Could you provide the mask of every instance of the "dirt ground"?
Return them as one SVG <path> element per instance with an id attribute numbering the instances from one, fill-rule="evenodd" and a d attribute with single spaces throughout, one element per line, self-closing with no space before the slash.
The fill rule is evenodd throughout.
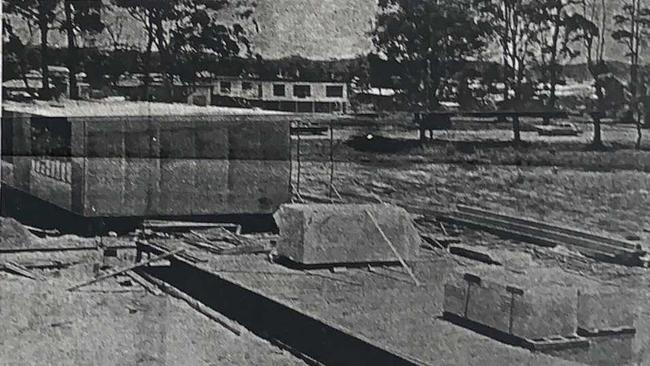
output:
<path id="1" fill-rule="evenodd" d="M 300 192 L 323 196 L 330 195 L 329 182 L 347 202 L 377 201 L 447 208 L 461 203 L 539 219 L 621 238 L 636 236 L 647 250 L 650 246 L 650 133 L 645 138 L 643 151 L 632 149 L 635 131 L 628 126 L 607 126 L 602 134 L 608 145 L 604 151 L 588 148 L 589 125 L 581 125 L 587 132 L 576 138 L 539 138 L 534 132 L 523 132 L 524 145 L 514 146 L 510 143 L 511 133 L 505 125 L 488 131 L 475 127 L 435 133 L 434 140 L 421 144 L 417 139 L 417 132 L 399 128 L 356 127 L 336 130 L 333 148 L 334 170 L 330 164 L 328 136 L 301 138 Z M 297 365 L 304 362 L 246 331 L 238 337 L 194 310 L 183 302 L 166 296 L 153 296 L 137 285 L 127 286 L 128 277 L 119 277 L 69 293 L 64 288 L 95 275 L 91 264 L 98 259 L 90 255 L 73 258 L 80 263 L 63 270 L 39 272 L 45 279 L 35 281 L 0 271 L 0 365 L 72 364 L 77 365 L 149 365 L 178 364 L 201 365 Z M 574 274 L 592 283 L 620 288 L 632 294 L 622 299 L 637 308 L 634 362 L 640 365 L 650 364 L 650 314 L 647 310 L 650 280 L 647 270 L 598 263 L 566 248 L 541 249 L 531 245 L 507 241 L 482 233 L 464 230 L 461 243 L 487 251 L 510 270 L 521 273 L 536 268 Z M 30 237 L 37 245 L 84 244 L 94 240 L 67 236 L 47 241 Z M 295 161 L 292 168 L 294 187 L 298 185 L 298 168 Z M 51 255 L 44 259 L 71 260 L 66 254 Z M 14 229 L 13 241 L 22 234 Z"/>
<path id="2" fill-rule="evenodd" d="M 238 336 L 193 309 L 184 302 L 166 295 L 154 296 L 124 275 L 70 292 L 66 288 L 93 276 L 92 263 L 97 260 L 92 253 L 70 257 L 83 263 L 61 270 L 34 270 L 42 279 L 34 280 L 0 271 L 0 365 L 212 365 L 304 365 L 302 361 L 247 331 Z"/>
<path id="3" fill-rule="evenodd" d="M 477 128 L 434 132 L 434 140 L 420 143 L 416 131 L 391 128 L 356 129 L 336 130 L 333 150 L 334 169 L 330 163 L 330 146 L 327 138 L 301 141 L 300 189 L 302 193 L 320 196 L 337 195 L 329 189 L 330 181 L 346 202 L 380 201 L 446 209 L 458 204 L 477 206 L 509 214 L 525 216 L 619 238 L 633 238 L 646 249 L 650 247 L 650 139 L 645 138 L 643 151 L 633 150 L 635 130 L 629 126 L 605 126 L 603 136 L 607 144 L 605 150 L 594 150 L 588 146 L 591 133 L 589 125 L 580 125 L 587 131 L 580 137 L 540 137 L 532 132 L 523 132 L 524 143 L 518 146 L 511 144 L 512 132 L 506 129 L 484 130 Z M 637 335 L 634 341 L 634 365 L 650 364 L 650 314 L 646 311 L 650 278 L 646 270 L 599 263 L 566 248 L 543 249 L 530 245 L 508 241 L 480 232 L 463 230 L 462 243 L 488 253 L 514 272 L 528 272 L 532 267 L 577 274 L 589 288 L 589 283 L 611 286 L 626 292 L 620 300 L 635 307 Z M 297 181 L 298 169 L 294 163 L 294 187 Z M 551 281 L 563 281 L 559 277 Z"/>

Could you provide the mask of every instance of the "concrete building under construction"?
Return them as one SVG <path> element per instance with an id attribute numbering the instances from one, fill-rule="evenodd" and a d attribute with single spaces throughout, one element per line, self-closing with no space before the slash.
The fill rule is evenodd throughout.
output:
<path id="1" fill-rule="evenodd" d="M 270 214 L 290 198 L 290 127 L 289 114 L 241 109 L 150 103 L 80 103 L 60 108 L 47 104 L 4 103 L 2 114 L 2 184 L 84 217 L 137 217 L 235 214 Z"/>

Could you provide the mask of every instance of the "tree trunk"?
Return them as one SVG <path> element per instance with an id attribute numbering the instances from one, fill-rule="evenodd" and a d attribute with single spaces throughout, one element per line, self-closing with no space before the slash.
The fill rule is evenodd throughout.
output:
<path id="1" fill-rule="evenodd" d="M 601 116 L 597 113 L 592 116 L 594 128 L 594 132 L 592 144 L 596 147 L 600 147 L 604 144 L 602 144 L 601 123 Z"/>
<path id="2" fill-rule="evenodd" d="M 65 0 L 65 16 L 67 39 L 68 54 L 67 65 L 69 72 L 69 95 L 71 99 L 78 99 L 79 96 L 76 77 L 77 71 L 76 72 L 77 52 L 75 41 L 74 28 L 72 16 L 72 9 L 71 0 Z"/>
<path id="3" fill-rule="evenodd" d="M 550 66 L 550 92 L 549 105 L 550 109 L 555 109 L 556 101 L 557 101 L 556 92 L 558 80 L 557 69 L 558 64 L 557 60 L 558 56 L 558 47 L 560 27 L 561 8 L 556 8 L 557 14 L 556 23 L 553 35 L 551 55 Z"/>
<path id="4" fill-rule="evenodd" d="M 40 95 L 40 99 L 46 100 L 50 99 L 49 76 L 48 63 L 48 39 L 47 39 L 49 30 L 47 22 L 42 19 L 39 23 L 41 41 L 40 42 L 41 71 L 42 75 L 42 86 Z"/>
<path id="5" fill-rule="evenodd" d="M 163 22 L 161 18 L 157 18 L 156 25 L 156 36 L 158 51 L 160 56 L 161 64 L 161 68 L 165 93 L 165 97 L 166 101 L 170 102 L 172 97 L 172 89 L 173 81 L 170 76 L 171 72 L 170 58 L 168 57 L 167 50 L 164 43 L 164 35 Z"/>
<path id="6" fill-rule="evenodd" d="M 150 96 L 149 92 L 150 86 L 151 60 L 152 49 L 154 40 L 152 28 L 151 16 L 148 14 L 149 24 L 147 28 L 147 46 L 144 57 L 143 68 L 143 72 L 144 76 L 143 85 L 144 90 L 142 94 L 145 101 L 150 101 Z"/>

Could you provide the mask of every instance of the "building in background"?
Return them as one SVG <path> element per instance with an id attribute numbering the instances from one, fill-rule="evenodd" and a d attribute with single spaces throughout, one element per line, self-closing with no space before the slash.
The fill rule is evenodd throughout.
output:
<path id="1" fill-rule="evenodd" d="M 347 113 L 349 106 L 348 88 L 346 83 L 338 82 L 316 82 L 279 80 L 273 81 L 267 81 L 220 76 L 214 78 L 208 83 L 196 86 L 194 91 L 188 98 L 188 104 L 248 107 L 257 107 L 262 109 L 304 113 Z"/>

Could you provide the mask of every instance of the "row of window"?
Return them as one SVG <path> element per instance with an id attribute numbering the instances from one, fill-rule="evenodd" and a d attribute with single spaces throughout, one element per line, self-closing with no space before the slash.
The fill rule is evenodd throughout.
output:
<path id="1" fill-rule="evenodd" d="M 302 85 L 298 84 L 293 86 L 293 96 L 299 98 L 311 97 L 311 85 Z M 328 85 L 326 88 L 326 97 L 343 97 L 343 86 L 339 85 Z M 286 84 L 273 84 L 273 96 L 280 97 L 286 96 Z M 229 94 L 232 89 L 232 82 L 222 81 L 220 84 L 220 92 L 223 94 Z M 242 91 L 249 91 L 253 89 L 253 86 L 251 82 L 242 82 Z M 262 86 L 258 84 L 258 97 L 262 98 Z"/>

